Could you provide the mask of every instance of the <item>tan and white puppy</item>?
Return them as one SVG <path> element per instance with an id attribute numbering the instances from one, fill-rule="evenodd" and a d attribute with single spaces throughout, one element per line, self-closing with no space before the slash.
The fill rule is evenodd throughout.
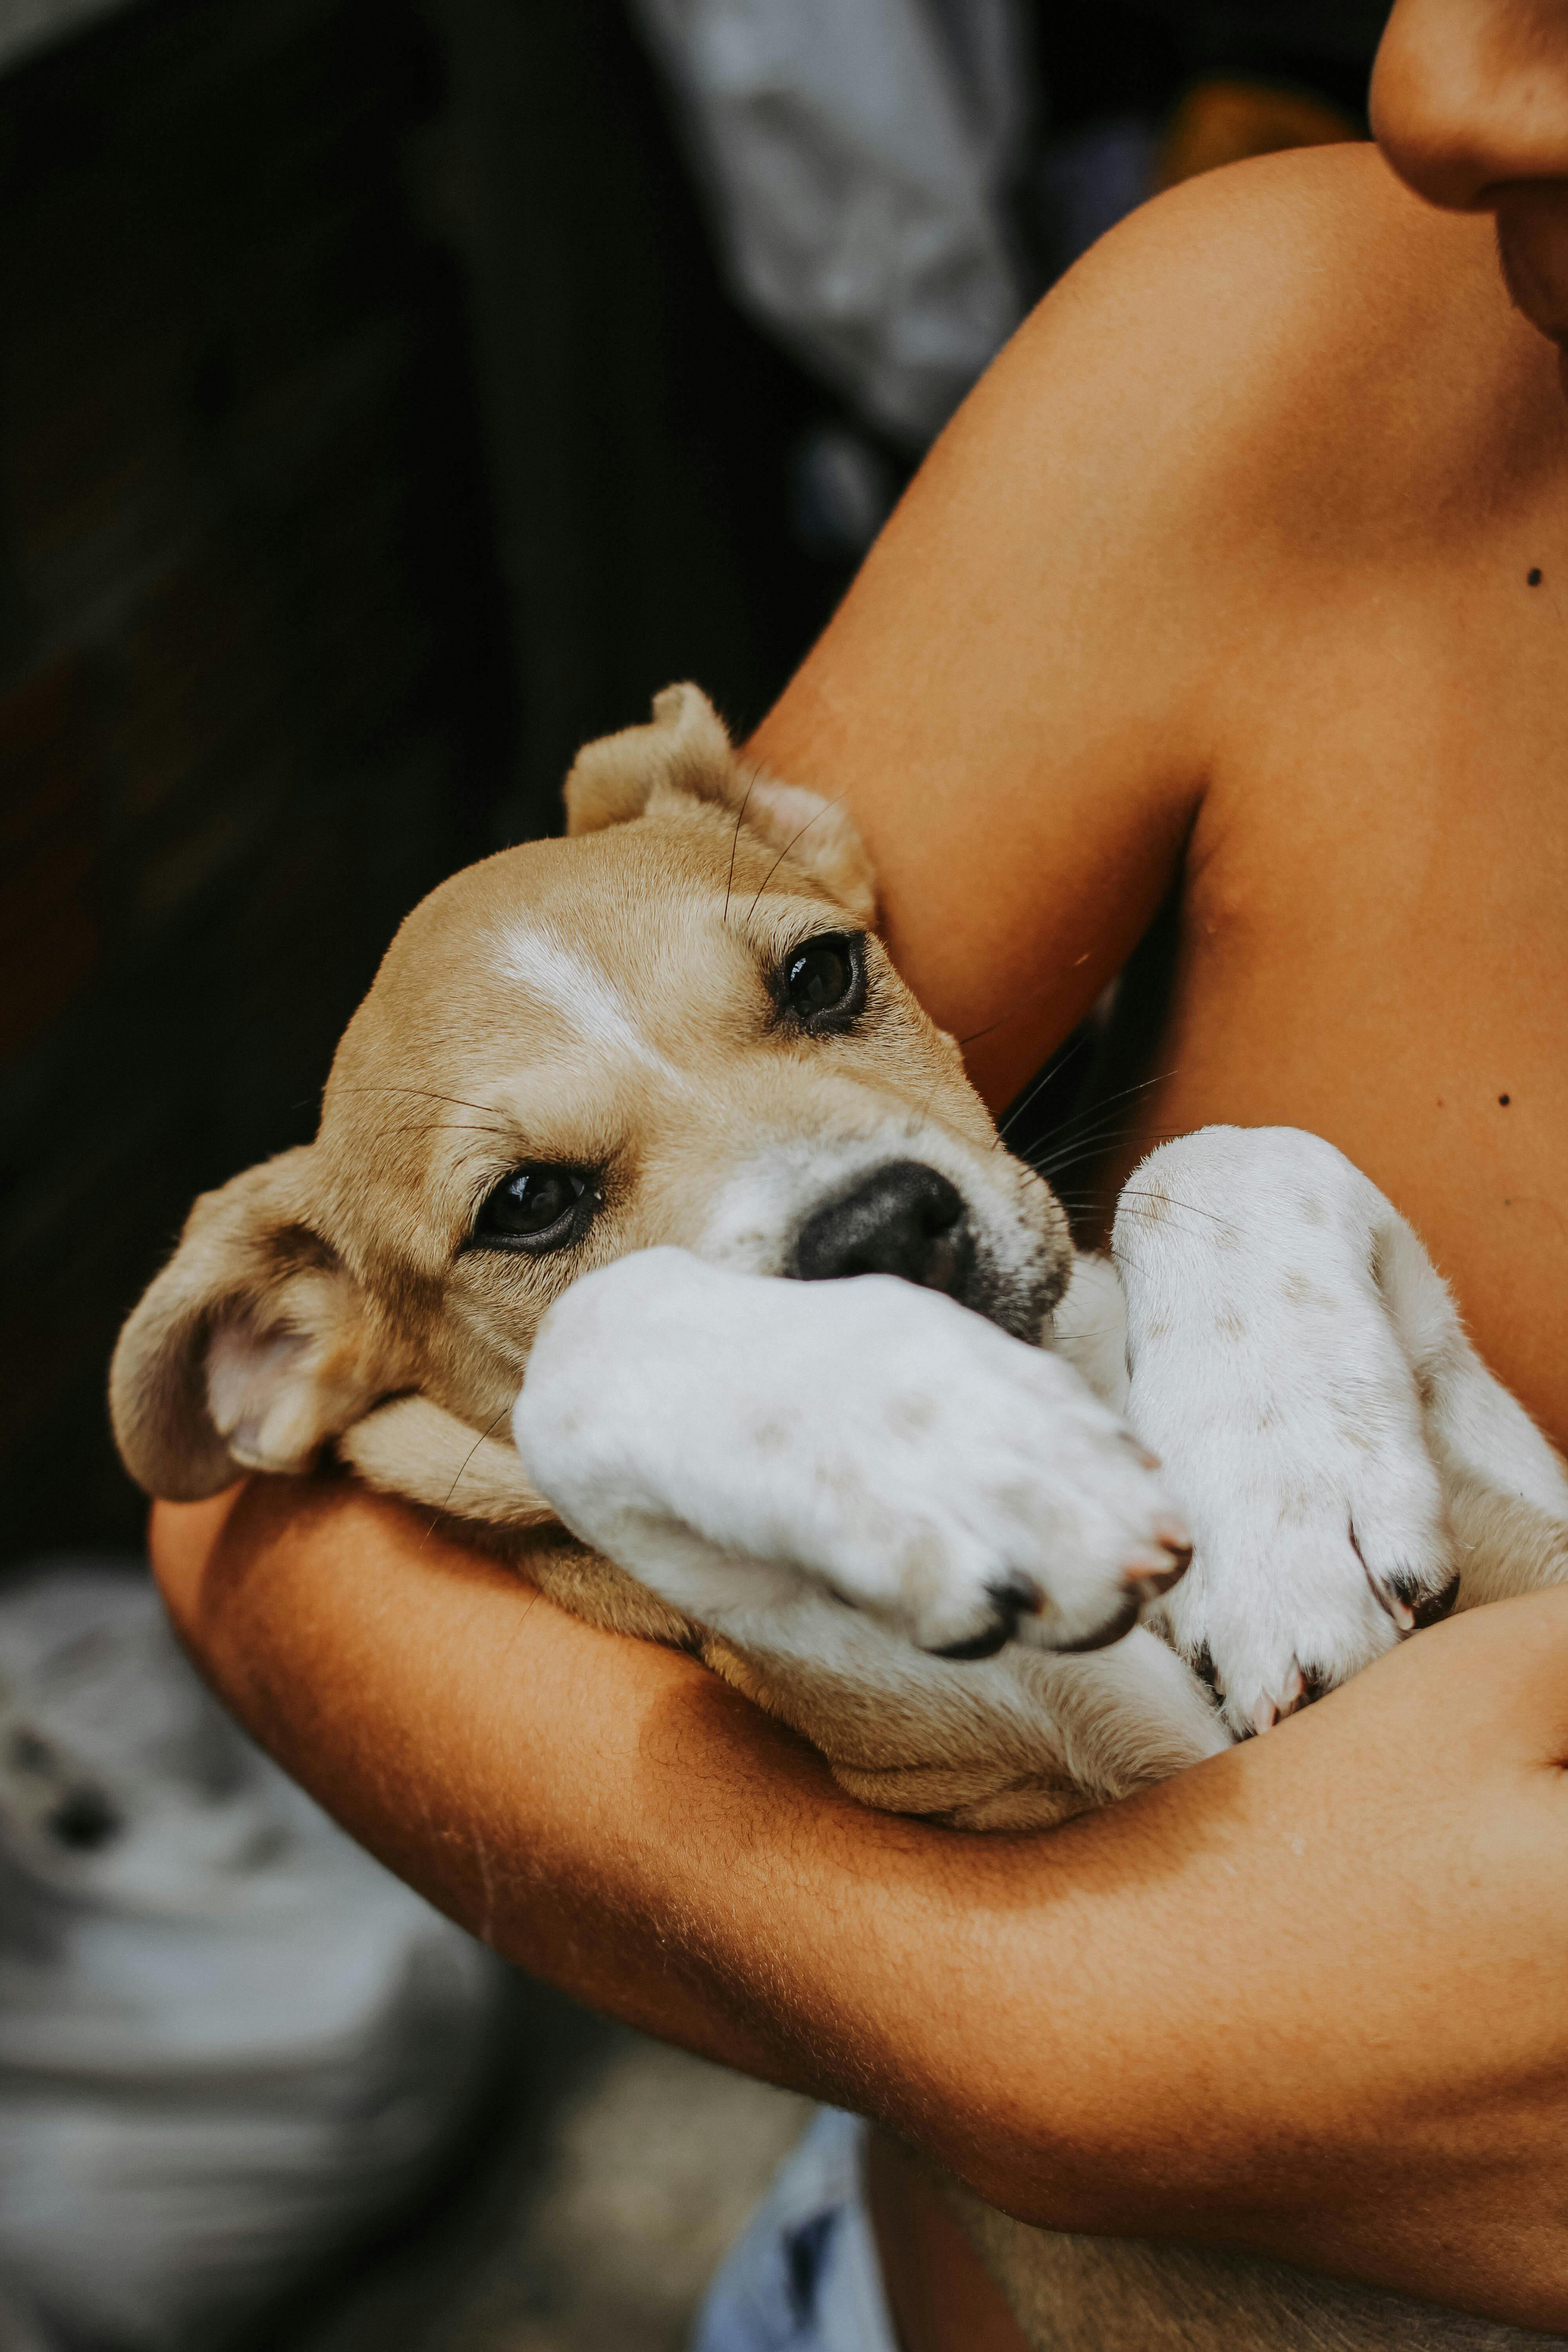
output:
<path id="1" fill-rule="evenodd" d="M 1077 1257 L 1049 1188 L 1004 1150 L 949 1039 L 922 1014 L 876 942 L 868 862 L 840 809 L 742 766 L 705 698 L 689 686 L 659 696 L 652 722 L 587 748 L 567 782 L 570 837 L 508 851 L 446 882 L 405 920 L 333 1061 L 317 1142 L 256 1168 L 196 1204 L 177 1253 L 126 1326 L 111 1373 L 114 1425 L 128 1467 L 155 1495 L 202 1496 L 245 1469 L 300 1470 L 330 1443 L 374 1485 L 489 1528 L 557 1599 L 604 1623 L 689 1646 L 813 1739 L 858 1795 L 980 1827 L 1049 1820 L 1194 1760 L 1345 1676 L 1452 1598 L 1460 1558 L 1468 1599 L 1564 1570 L 1568 1488 L 1545 1441 L 1479 1364 L 1418 1243 L 1381 1196 L 1327 1144 L 1289 1131 L 1210 1130 L 1155 1152 L 1122 1198 L 1110 1263 Z"/>
<path id="2" fill-rule="evenodd" d="M 130 1470 L 154 1495 L 196 1497 L 247 1469 L 299 1471 L 331 1445 L 372 1484 L 469 1523 L 563 1603 L 607 1626 L 689 1647 L 811 1738 L 862 1799 L 976 1827 L 1046 1822 L 1199 1759 L 1343 1678 L 1436 1612 L 1568 1574 L 1568 1481 L 1548 1444 L 1479 1361 L 1417 1239 L 1374 1188 L 1325 1142 L 1287 1130 L 1210 1129 L 1155 1151 L 1124 1192 L 1108 1260 L 1076 1257 L 1054 1195 L 1000 1144 L 958 1054 L 903 988 L 872 932 L 873 883 L 842 811 L 738 764 L 709 704 L 689 686 L 659 696 L 653 722 L 588 748 L 567 782 L 570 837 L 508 851 L 442 885 L 404 924 L 333 1061 L 318 1138 L 197 1202 L 175 1255 L 128 1322 L 111 1371 L 114 1428 Z M 1044 2346 L 1499 2344 L 1524 2339 L 1220 2257 L 1048 2236 L 976 2208 L 973 2221 L 1033 2338 Z"/>

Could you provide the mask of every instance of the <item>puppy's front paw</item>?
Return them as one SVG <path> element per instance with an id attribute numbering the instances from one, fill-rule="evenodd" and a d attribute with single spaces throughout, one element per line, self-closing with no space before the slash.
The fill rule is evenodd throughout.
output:
<path id="1" fill-rule="evenodd" d="M 545 1320 L 513 1422 L 526 1466 L 571 1527 L 689 1615 L 742 1642 L 804 1590 L 829 1591 L 927 1651 L 961 1660 L 989 1655 L 1014 1636 L 1045 1648 L 1090 1648 L 1116 1639 L 1185 1567 L 1187 1533 L 1148 1455 L 1065 1364 L 1009 1337 L 945 1297 L 885 1276 L 804 1285 L 734 1274 L 668 1249 L 629 1257 L 574 1286 Z"/>
<path id="2" fill-rule="evenodd" d="M 1369 1448 L 1359 1432 L 1345 1430 L 1332 1442 L 1299 1452 L 1215 1493 L 1189 1480 L 1187 1492 L 1197 1538 L 1190 1576 L 1162 1605 L 1160 1620 L 1181 1654 L 1212 1683 L 1229 1726 L 1238 1737 L 1263 1730 L 1369 1664 L 1411 1631 L 1447 1612 L 1458 1588 L 1437 1482 L 1423 1448 L 1409 1449 L 1387 1433 Z"/>
<path id="3" fill-rule="evenodd" d="M 1374 1187 L 1325 1142 L 1290 1130 L 1212 1129 L 1161 1150 L 1136 1172 L 1119 1211 L 1115 1238 L 1129 1304 L 1130 1421 L 1167 1463 L 1194 1530 L 1194 1556 L 1187 1580 L 1163 1602 L 1158 1620 L 1182 1654 L 1213 1683 L 1235 1734 L 1259 1732 L 1345 1679 L 1454 1603 L 1458 1586 L 1440 1477 L 1428 1450 L 1416 1384 L 1376 1279 L 1377 1234 L 1394 1214 Z"/>
<path id="4" fill-rule="evenodd" d="M 1009 1338 L 945 1299 L 900 1283 L 869 1278 L 845 1286 L 844 1308 L 854 1313 L 861 1376 L 842 1413 L 830 1482 L 837 1528 L 821 1531 L 836 1588 L 929 1652 L 958 1660 L 986 1657 L 1012 1638 L 1051 1651 L 1087 1651 L 1117 1641 L 1183 1574 L 1191 1550 L 1186 1528 L 1149 1454 L 1061 1360 Z"/>

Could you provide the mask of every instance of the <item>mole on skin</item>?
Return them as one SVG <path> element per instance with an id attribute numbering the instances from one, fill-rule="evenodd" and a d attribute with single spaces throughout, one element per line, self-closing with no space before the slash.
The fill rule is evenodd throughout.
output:
<path id="1" fill-rule="evenodd" d="M 1527 584 L 1532 587 L 1540 585 L 1542 580 L 1542 572 L 1540 567 L 1531 569 L 1527 575 Z"/>

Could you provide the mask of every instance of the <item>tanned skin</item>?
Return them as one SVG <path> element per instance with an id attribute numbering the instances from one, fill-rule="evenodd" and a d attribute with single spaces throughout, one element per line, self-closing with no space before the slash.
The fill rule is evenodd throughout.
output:
<path id="1" fill-rule="evenodd" d="M 1555 351 L 1507 300 L 1489 222 L 1426 209 L 1363 148 L 1245 164 L 1160 200 L 1108 239 L 1043 305 L 946 435 L 755 747 L 782 773 L 847 797 L 873 855 L 894 956 L 1000 1106 L 1094 1001 L 1173 888 L 1180 892 L 1180 952 L 1169 1020 L 1119 1164 L 1163 1133 L 1224 1120 L 1312 1128 L 1340 1145 L 1413 1220 L 1456 1290 L 1484 1355 L 1562 1445 L 1568 1437 L 1568 420 Z M 969 1839 L 856 1809 L 812 1756 L 687 1660 L 591 1632 L 405 1513 L 338 1485 L 274 1485 L 155 1517 L 154 1556 L 186 1640 L 240 1716 L 366 1843 L 508 1955 L 606 2010 L 728 2062 L 862 2108 L 1012 2210 L 1044 2224 L 1229 2242 L 1542 2328 L 1568 2329 L 1568 1595 L 1546 1594 L 1433 1628 L 1304 1716 L 1163 1788 L 1043 1839 Z M 899 2197 L 879 2195 L 894 2301 L 913 2348 L 957 2347 L 940 2291 L 900 2263 Z"/>

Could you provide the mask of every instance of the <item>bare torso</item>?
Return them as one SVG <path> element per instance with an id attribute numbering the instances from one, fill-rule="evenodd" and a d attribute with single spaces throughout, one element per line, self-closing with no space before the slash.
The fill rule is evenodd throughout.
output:
<path id="1" fill-rule="evenodd" d="M 1324 1133 L 1366 1171 L 1417 1224 L 1455 1287 L 1485 1355 L 1563 1444 L 1568 1443 L 1568 419 L 1553 351 L 1508 310 L 1489 250 L 1488 224 L 1417 215 L 1433 244 L 1462 243 L 1473 276 L 1446 395 L 1378 425 L 1420 446 L 1403 480 L 1382 479 L 1360 535 L 1337 548 L 1275 551 L 1225 692 L 1215 768 L 1187 857 L 1183 943 L 1173 1021 L 1157 1065 L 1174 1073 L 1146 1102 L 1145 1135 L 1224 1119 L 1289 1123 Z M 1461 371 L 1480 359 L 1481 398 Z"/>

